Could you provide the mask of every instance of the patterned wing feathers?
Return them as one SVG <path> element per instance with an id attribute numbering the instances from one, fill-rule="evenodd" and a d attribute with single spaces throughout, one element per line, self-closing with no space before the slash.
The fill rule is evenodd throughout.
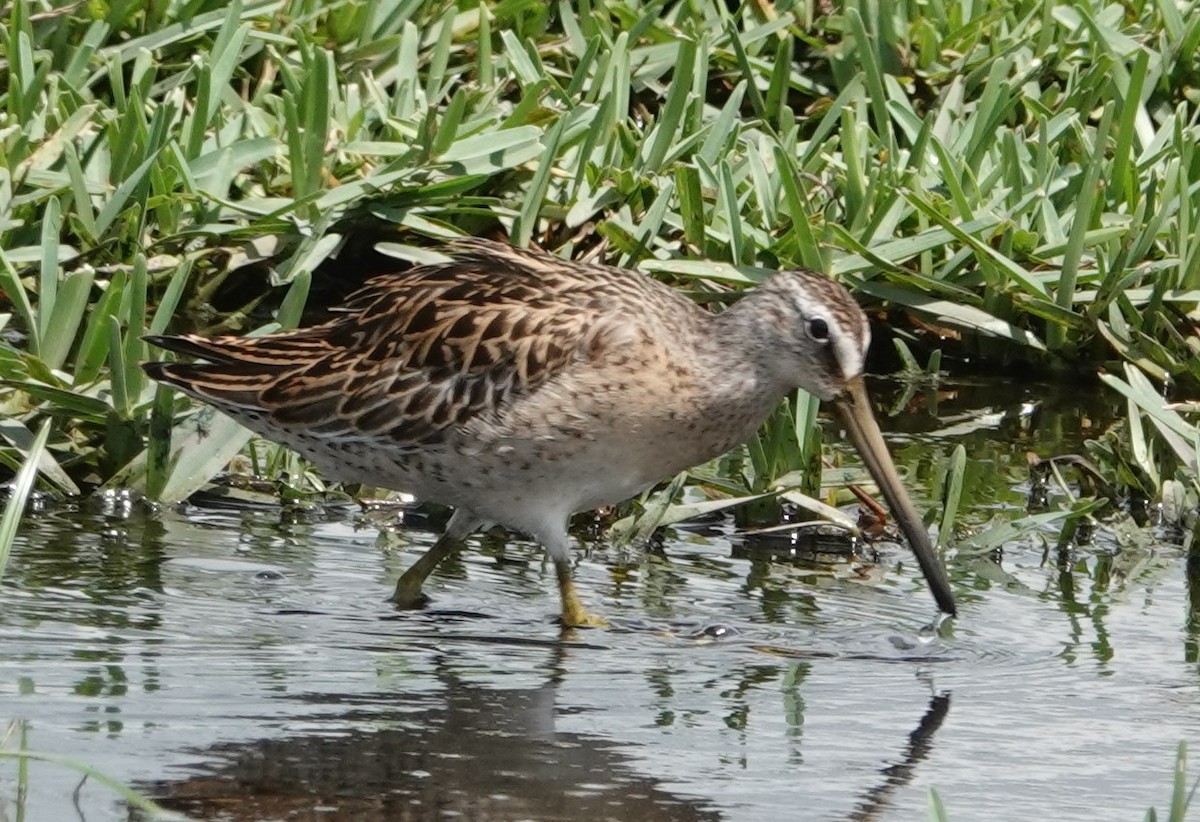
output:
<path id="1" fill-rule="evenodd" d="M 622 309 L 603 289 L 607 277 L 582 277 L 595 270 L 492 244 L 473 241 L 456 245 L 456 254 L 467 249 L 455 263 L 422 267 L 374 279 L 352 297 L 332 321 L 314 327 L 260 337 L 161 336 L 147 339 L 162 348 L 207 361 L 199 364 L 148 363 L 149 374 L 234 415 L 266 412 L 278 428 L 325 436 L 379 438 L 399 446 L 435 443 L 447 428 L 466 423 L 475 416 L 500 411 L 513 396 L 535 390 L 578 357 L 594 355 L 595 328 Z"/>

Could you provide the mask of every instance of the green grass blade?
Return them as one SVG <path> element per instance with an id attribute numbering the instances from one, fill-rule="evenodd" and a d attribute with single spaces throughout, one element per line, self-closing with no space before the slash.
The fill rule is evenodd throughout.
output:
<path id="1" fill-rule="evenodd" d="M 75 358 L 75 367 L 73 384 L 77 386 L 92 382 L 99 376 L 105 361 L 109 357 L 110 333 L 110 322 L 116 319 L 127 281 L 125 272 L 120 271 L 115 273 L 98 301 L 92 305 L 81 343 Z"/>
<path id="2" fill-rule="evenodd" d="M 964 475 L 967 458 L 965 447 L 961 444 L 956 445 L 952 453 L 946 475 L 943 510 L 937 538 L 937 547 L 941 548 L 947 545 L 954 532 L 954 527 L 962 499 Z"/>
<path id="3" fill-rule="evenodd" d="M 680 165 L 675 168 L 675 181 L 679 199 L 679 206 L 684 228 L 684 237 L 689 246 L 700 254 L 704 255 L 705 245 L 706 221 L 702 191 L 699 173 L 695 167 Z"/>
<path id="4" fill-rule="evenodd" d="M 214 11 L 187 17 L 178 22 L 160 28 L 140 37 L 135 37 L 103 49 L 100 54 L 106 59 L 114 58 L 122 62 L 135 59 L 143 51 L 153 52 L 203 32 L 221 28 L 231 18 L 230 9 L 223 7 Z M 242 7 L 239 15 L 241 19 L 269 17 L 285 5 L 284 0 L 258 0 Z"/>
<path id="5" fill-rule="evenodd" d="M 1148 70 L 1150 56 L 1148 51 L 1139 51 L 1129 76 L 1118 117 L 1117 132 L 1112 155 L 1112 167 L 1110 175 L 1113 199 L 1118 202 L 1126 201 L 1127 195 L 1137 194 L 1136 180 L 1131 174 L 1136 161 L 1133 150 L 1138 115 L 1144 112 L 1141 97 Z"/>
<path id="6" fill-rule="evenodd" d="M 929 817 L 932 822 L 951 822 L 950 817 L 938 792 L 933 789 L 929 789 Z"/>
<path id="7" fill-rule="evenodd" d="M 63 755 L 22 750 L 8 750 L 0 749 L 0 759 L 15 759 L 21 762 L 32 760 L 60 765 L 76 771 L 84 777 L 108 788 L 118 795 L 124 802 L 141 813 L 149 814 L 151 819 L 173 822 L 181 822 L 186 818 L 165 809 L 118 780 L 78 760 Z"/>
<path id="8" fill-rule="evenodd" d="M 42 252 L 40 268 L 38 302 L 38 334 L 45 341 L 51 327 L 51 320 L 57 296 L 59 269 L 59 250 L 61 226 L 61 207 L 57 197 L 51 197 L 46 203 L 41 226 L 41 246 Z"/>
<path id="9" fill-rule="evenodd" d="M 1 245 L 0 248 L 0 289 L 8 298 L 30 334 L 29 349 L 35 355 L 39 354 L 41 349 L 40 323 L 29 299 L 28 293 L 19 275 Z"/>
<path id="10" fill-rule="evenodd" d="M 40 462 L 50 433 L 51 421 L 45 420 L 11 485 L 9 498 L 0 517 L 0 579 L 6 569 L 15 537 L 29 496 L 34 487 Z"/>
<path id="11" fill-rule="evenodd" d="M 175 391 L 167 386 L 157 385 L 152 403 L 147 434 L 147 445 L 145 453 L 146 465 L 145 493 L 150 499 L 161 500 L 168 482 L 172 466 L 171 442 L 174 419 L 173 410 Z"/>
<path id="12" fill-rule="evenodd" d="M 550 185 L 550 177 L 554 168 L 558 153 L 560 140 L 567 125 L 568 115 L 563 115 L 548 131 L 545 138 L 545 149 L 528 189 L 519 215 L 513 224 L 512 237 L 513 244 L 519 247 L 527 247 L 532 239 L 540 213 Z"/>
<path id="13" fill-rule="evenodd" d="M 109 317 L 108 329 L 109 333 L 109 342 L 108 347 L 112 402 L 115 410 L 122 417 L 128 417 L 131 403 L 130 396 L 126 380 L 127 368 L 127 363 L 123 341 L 121 322 L 115 314 Z"/>
<path id="14" fill-rule="evenodd" d="M 45 342 L 41 354 L 43 360 L 49 368 L 58 369 L 63 365 L 78 336 L 79 328 L 88 307 L 95 273 L 88 267 L 71 273 L 62 282 L 52 311 L 47 312 L 39 305 L 39 314 L 49 314 L 49 322 L 44 337 Z"/>
<path id="15" fill-rule="evenodd" d="M 648 146 L 640 164 L 642 170 L 648 174 L 660 171 L 679 131 L 692 86 L 692 80 L 697 54 L 697 45 L 693 39 L 681 38 L 678 42 L 678 55 L 666 98 L 653 129 L 650 133 Z"/>
<path id="16" fill-rule="evenodd" d="M 229 418 L 206 406 L 174 427 L 170 456 L 165 460 L 169 470 L 156 499 L 165 502 L 177 502 L 186 499 L 206 484 L 234 459 L 250 439 L 251 433 Z M 147 454 L 143 454 L 131 465 L 130 480 L 140 475 L 148 478 Z M 121 483 L 125 479 L 118 475 L 110 485 Z"/>
<path id="17" fill-rule="evenodd" d="M 294 328 L 299 324 L 308 296 L 311 285 L 311 270 L 306 267 L 299 271 L 292 280 L 287 293 L 276 314 L 277 321 L 282 328 Z"/>
<path id="18" fill-rule="evenodd" d="M 882 70 L 879 64 L 873 39 L 867 32 L 861 15 L 856 8 L 851 7 L 846 10 L 846 21 L 856 46 L 856 53 L 859 57 L 869 96 L 870 105 L 876 132 L 885 145 L 893 147 L 895 143 L 892 133 L 891 120 L 887 110 L 887 99 Z"/>
<path id="19" fill-rule="evenodd" d="M 1091 224 L 1101 173 L 1105 168 L 1108 137 L 1116 109 L 1115 103 L 1110 103 L 1105 108 L 1093 138 L 1093 148 L 1085 170 L 1063 259 L 1056 295 L 1056 302 L 1060 308 L 1071 309 L 1072 302 L 1088 229 Z M 1053 350 L 1061 347 L 1066 341 L 1065 333 L 1060 326 L 1051 326 L 1046 339 Z"/>
<path id="20" fill-rule="evenodd" d="M 164 292 L 159 301 L 148 329 L 150 334 L 160 334 L 165 332 L 179 305 L 193 265 L 192 260 L 187 260 L 175 268 Z"/>
<path id="21" fill-rule="evenodd" d="M 151 167 L 158 158 L 158 150 L 149 156 L 131 173 L 123 181 L 116 189 L 95 219 L 95 224 L 97 236 L 105 234 L 125 208 L 126 204 L 134 193 L 143 183 Z"/>

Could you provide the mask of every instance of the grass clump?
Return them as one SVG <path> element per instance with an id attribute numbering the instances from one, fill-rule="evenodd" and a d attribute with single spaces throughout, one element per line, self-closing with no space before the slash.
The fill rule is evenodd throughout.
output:
<path id="1" fill-rule="evenodd" d="M 0 360 L 1 460 L 14 470 L 29 456 L 34 429 L 51 420 L 43 478 L 64 494 L 114 483 L 179 500 L 206 482 L 246 445 L 244 432 L 149 384 L 136 365 L 148 355 L 142 335 L 179 327 L 211 331 L 263 331 L 300 322 L 303 306 L 347 289 L 339 280 L 460 233 L 490 234 L 572 255 L 601 251 L 609 262 L 639 266 L 714 301 L 779 266 L 830 270 L 886 315 L 911 347 L 1085 375 L 1124 361 L 1151 379 L 1200 385 L 1196 305 L 1200 300 L 1200 252 L 1194 237 L 1200 194 L 1190 183 L 1196 161 L 1195 46 L 1200 30 L 1189 3 L 1141 3 L 1126 7 L 1038 3 L 794 2 L 545 3 L 402 2 L 382 7 L 361 0 L 75 4 L 15 0 L 0 32 L 0 286 L 5 296 Z M 759 493 L 793 471 L 810 493 L 818 488 L 820 442 L 812 436 L 815 407 L 801 399 L 774 421 L 743 459 L 722 463 L 721 478 L 743 493 Z"/>

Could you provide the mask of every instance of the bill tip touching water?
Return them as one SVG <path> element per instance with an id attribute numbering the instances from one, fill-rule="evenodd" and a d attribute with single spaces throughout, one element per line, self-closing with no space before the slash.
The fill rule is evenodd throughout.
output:
<path id="1" fill-rule="evenodd" d="M 708 312 L 669 287 L 635 271 L 576 262 L 475 238 L 449 243 L 447 260 L 373 278 L 324 324 L 258 337 L 152 336 L 149 342 L 200 361 L 146 363 L 149 375 L 223 411 L 254 432 L 296 450 L 334 479 L 402 490 L 456 508 L 443 536 L 399 579 L 393 599 L 403 607 L 419 605 L 427 575 L 473 531 L 493 523 L 530 535 L 541 543 L 555 562 L 565 625 L 602 624 L 584 609 L 572 581 L 567 523 L 571 514 L 627 499 L 664 478 L 718 456 L 750 438 L 784 397 L 800 387 L 831 403 L 893 512 L 943 613 L 956 613 L 950 585 L 921 519 L 907 495 L 874 418 L 861 375 L 870 336 L 866 317 L 842 285 L 808 271 L 779 271 L 721 313 Z"/>

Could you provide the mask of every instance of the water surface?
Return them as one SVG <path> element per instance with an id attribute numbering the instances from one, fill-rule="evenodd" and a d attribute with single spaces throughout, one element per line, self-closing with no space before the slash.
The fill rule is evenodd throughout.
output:
<path id="1" fill-rule="evenodd" d="M 998 561 L 951 560 L 960 617 L 934 638 L 922 633 L 935 610 L 903 547 L 879 544 L 877 557 L 807 559 L 744 541 L 727 521 L 673 529 L 659 552 L 581 545 L 576 572 L 585 602 L 612 620 L 613 628 L 561 634 L 553 569 L 535 545 L 486 535 L 431 579 L 428 611 L 398 613 L 385 601 L 399 572 L 433 541 L 434 534 L 339 507 L 305 512 L 193 506 L 162 511 L 112 498 L 50 508 L 27 519 L 0 591 L 0 720 L 17 722 L 30 750 L 68 755 L 135 785 L 172 808 L 204 819 L 913 819 L 926 818 L 929 788 L 937 788 L 953 819 L 1140 819 L 1148 806 L 1168 803 L 1176 744 L 1200 738 L 1196 645 L 1185 557 L 1166 528 L 1123 550 L 1103 527 L 1090 544 L 1057 549 L 1053 530 L 1007 545 Z M 1029 492 L 1025 453 L 1078 453 L 1083 437 L 1098 434 L 1107 409 L 1073 395 L 1057 401 L 1042 389 L 959 385 L 922 395 L 908 413 L 885 423 L 921 508 L 934 507 L 935 484 L 955 443 L 965 443 L 970 459 L 968 526 L 1023 513 Z M 21 794 L 14 765 L 0 763 L 0 820 L 126 819 L 130 812 L 108 789 L 55 764 L 33 763 Z"/>

